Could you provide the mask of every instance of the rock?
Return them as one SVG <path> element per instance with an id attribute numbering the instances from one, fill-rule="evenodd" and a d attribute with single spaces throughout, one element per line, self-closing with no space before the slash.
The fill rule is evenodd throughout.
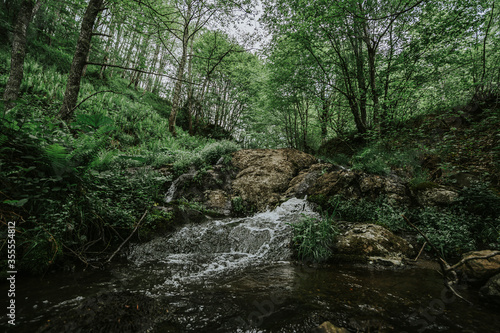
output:
<path id="1" fill-rule="evenodd" d="M 461 261 L 463 263 L 456 268 L 467 276 L 468 280 L 475 281 L 487 281 L 491 277 L 495 275 L 500 273 L 500 254 L 498 251 L 486 250 L 481 251 L 475 251 L 469 252 L 464 254 Z M 486 257 L 491 255 L 491 257 L 484 259 L 469 259 L 475 257 Z M 495 253 L 499 253 L 495 255 Z"/>
<path id="2" fill-rule="evenodd" d="M 360 177 L 359 184 L 361 192 L 364 197 L 368 196 L 373 199 L 375 199 L 381 195 L 385 195 L 390 203 L 398 205 L 403 204 L 410 204 L 410 199 L 408 194 L 406 185 L 401 178 L 394 174 L 391 174 L 387 176 L 383 176 L 366 174 L 362 174 Z"/>
<path id="3" fill-rule="evenodd" d="M 345 233 L 339 236 L 337 242 L 334 247 L 334 252 L 343 254 L 354 255 L 369 257 L 380 257 L 373 260 L 381 260 L 381 257 L 394 259 L 413 254 L 413 247 L 405 240 L 379 225 L 371 224 L 355 223 Z"/>
<path id="4" fill-rule="evenodd" d="M 408 205 L 411 201 L 407 187 L 401 178 L 394 174 L 386 176 L 367 174 L 346 169 L 341 169 L 324 173 L 318 177 L 316 181 L 307 189 L 307 194 L 311 196 L 329 196 L 340 195 L 348 199 L 358 199 L 362 198 L 374 200 L 384 194 L 391 204 L 402 205 Z"/>
<path id="5" fill-rule="evenodd" d="M 359 187 L 357 180 L 357 176 L 355 172 L 350 170 L 344 169 L 346 170 L 334 171 L 325 173 L 318 177 L 315 183 L 311 186 L 307 192 L 308 195 L 315 196 L 328 196 L 341 195 L 347 198 L 359 198 L 360 194 Z"/>
<path id="6" fill-rule="evenodd" d="M 350 332 L 346 329 L 337 327 L 328 321 L 323 323 L 322 323 L 315 332 L 322 333 L 348 333 Z"/>
<path id="7" fill-rule="evenodd" d="M 220 214 L 227 216 L 231 215 L 231 201 L 227 199 L 229 198 L 226 192 L 222 190 L 218 189 L 219 190 L 208 190 L 204 192 L 205 199 L 204 201 L 206 209 L 212 210 Z"/>
<path id="8" fill-rule="evenodd" d="M 259 211 L 263 211 L 268 207 L 272 207 L 278 204 L 282 195 L 289 187 L 290 181 L 302 171 L 316 162 L 316 159 L 311 155 L 292 149 L 254 149 L 250 150 L 241 150 L 233 153 L 232 163 L 239 171 L 232 184 L 233 191 L 233 195 L 240 197 L 245 201 L 255 206 Z"/>
<path id="9" fill-rule="evenodd" d="M 500 304 L 500 274 L 497 274 L 490 278 L 486 284 L 480 290 L 480 295 L 487 300 L 491 301 L 495 303 Z"/>
<path id="10" fill-rule="evenodd" d="M 341 167 L 330 164 L 320 163 L 322 164 L 314 164 L 309 169 L 303 170 L 295 177 L 289 182 L 289 187 L 285 193 L 285 198 L 297 197 L 298 198 L 304 198 L 308 191 L 311 186 L 313 186 L 319 177 L 326 172 L 337 171 L 343 170 Z"/>
<path id="11" fill-rule="evenodd" d="M 439 206 L 448 205 L 454 202 L 458 197 L 458 193 L 455 192 L 443 186 L 438 186 L 434 187 L 431 187 L 417 192 L 417 200 L 420 205 L 425 207 L 428 206 Z"/>

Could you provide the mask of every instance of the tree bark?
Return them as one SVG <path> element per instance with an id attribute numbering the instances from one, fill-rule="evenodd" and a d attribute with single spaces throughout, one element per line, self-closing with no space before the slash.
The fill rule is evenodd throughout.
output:
<path id="1" fill-rule="evenodd" d="M 68 120 L 72 115 L 77 102 L 83 70 L 86 64 L 87 56 L 89 52 L 94 24 L 98 14 L 102 10 L 103 0 L 90 0 L 82 21 L 82 25 L 73 60 L 67 84 L 62 107 L 59 112 L 58 117 L 64 120 Z"/>
<path id="2" fill-rule="evenodd" d="M 190 18 L 185 20 L 184 27 L 182 42 L 182 53 L 177 72 L 177 78 L 174 89 L 174 94 L 173 96 L 171 113 L 169 117 L 169 130 L 175 138 L 176 134 L 175 124 L 180 102 L 181 93 L 184 71 L 185 66 L 187 58 L 188 43 L 190 38 L 189 29 L 189 20 L 191 17 L 191 3 L 189 3 L 186 18 Z"/>
<path id="3" fill-rule="evenodd" d="M 193 109 L 193 93 L 194 89 L 193 84 L 189 84 L 188 89 L 188 105 L 187 109 L 188 125 L 188 133 L 193 136 L 193 121 L 192 117 Z M 193 53 L 193 49 L 194 39 L 191 39 L 190 48 L 190 56 L 188 64 L 188 79 L 191 83 L 192 81 L 192 67 Z"/>
<path id="4" fill-rule="evenodd" d="M 13 101 L 18 99 L 20 87 L 23 77 L 23 68 L 26 51 L 26 41 L 27 29 L 32 16 L 33 10 L 35 6 L 35 1 L 31 0 L 24 0 L 21 5 L 18 15 L 14 30 L 11 55 L 11 65 L 9 78 L 4 93 L 3 98 L 6 103 L 5 106 L 7 110 L 11 109 L 14 105 Z"/>

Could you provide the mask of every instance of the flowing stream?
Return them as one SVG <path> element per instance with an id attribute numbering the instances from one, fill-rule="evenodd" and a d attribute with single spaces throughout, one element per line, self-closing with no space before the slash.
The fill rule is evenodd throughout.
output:
<path id="1" fill-rule="evenodd" d="M 274 210 L 244 218 L 213 220 L 204 223 L 187 225 L 166 237 L 159 237 L 147 243 L 132 245 L 125 258 L 105 270 L 70 273 L 49 273 L 43 279 L 18 276 L 16 287 L 16 328 L 5 327 L 7 332 L 148 332 L 308 332 L 326 320 L 355 332 L 497 332 L 500 325 L 500 308 L 482 303 L 473 291 L 461 290 L 464 295 L 479 305 L 472 307 L 457 299 L 443 287 L 442 279 L 436 270 L 417 268 L 394 270 L 384 270 L 345 264 L 318 267 L 290 262 L 291 252 L 289 246 L 292 229 L 289 224 L 297 221 L 305 215 L 316 216 L 305 200 L 291 199 Z M 7 319 L 3 315 L 0 328 L 2 332 Z"/>

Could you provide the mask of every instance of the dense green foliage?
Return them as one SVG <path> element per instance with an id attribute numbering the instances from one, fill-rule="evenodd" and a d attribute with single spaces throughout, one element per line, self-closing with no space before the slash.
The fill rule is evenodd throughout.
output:
<path id="1" fill-rule="evenodd" d="M 472 187 L 467 187 L 462 190 L 458 199 L 448 207 L 429 207 L 409 209 L 391 204 L 382 196 L 374 201 L 363 199 L 358 200 L 352 199 L 345 199 L 338 196 L 330 198 L 327 202 L 322 203 L 324 208 L 335 212 L 335 218 L 348 221 L 374 223 L 379 224 L 395 232 L 406 231 L 414 231 L 406 221 L 407 219 L 417 226 L 441 251 L 443 257 L 454 257 L 462 253 L 479 248 L 500 248 L 500 197 L 491 190 L 483 185 L 477 185 Z M 418 235 L 420 243 L 424 243 L 423 237 Z"/>
<path id="2" fill-rule="evenodd" d="M 229 164 L 231 153 L 241 148 L 295 148 L 314 154 L 323 160 L 373 174 L 386 175 L 393 173 L 408 179 L 414 190 L 438 184 L 457 185 L 456 175 L 462 172 L 476 173 L 483 186 L 462 188 L 458 204 L 444 209 L 399 210 L 380 197 L 376 202 L 323 198 L 324 208 L 338 207 L 336 214 L 343 219 L 377 222 L 396 231 L 408 230 L 402 214 L 418 224 L 448 255 L 483 246 L 497 246 L 499 206 L 497 191 L 500 166 L 500 107 L 500 18 L 495 0 L 367 1 L 352 0 L 332 1 L 264 1 L 260 21 L 270 38 L 265 42 L 229 24 L 249 19 L 254 3 L 248 0 L 228 1 L 175 0 L 157 1 L 107 1 L 91 24 L 83 27 L 88 7 L 101 1 L 0 1 L 0 93 L 4 96 L 0 105 L 0 219 L 3 229 L 8 221 L 17 220 L 20 268 L 39 273 L 70 255 L 86 262 L 90 254 L 108 254 L 131 232 L 146 211 L 141 236 L 175 223 L 172 213 L 151 209 L 162 200 L 165 184 L 194 167 L 201 175 L 215 163 Z M 330 219 L 306 219 L 294 228 L 299 258 L 325 259 L 328 245 L 335 232 Z M 69 83 L 73 75 L 78 76 L 77 102 L 67 102 Z M 236 214 L 245 215 L 254 212 L 238 197 L 231 199 Z M 27 54 L 16 70 L 14 58 L 24 41 Z M 27 3 L 33 8 L 24 27 L 19 22 Z M 18 94 L 12 101 L 4 92 L 10 89 Z M 181 207 L 196 207 L 197 203 L 180 202 Z M 16 76 L 20 81 L 18 88 L 10 81 Z M 86 32 L 89 43 L 79 43 Z M 78 59 L 84 70 L 73 68 Z"/>

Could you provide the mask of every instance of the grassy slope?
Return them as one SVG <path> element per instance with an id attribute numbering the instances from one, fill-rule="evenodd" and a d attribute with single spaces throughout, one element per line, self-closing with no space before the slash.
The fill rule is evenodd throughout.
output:
<path id="1" fill-rule="evenodd" d="M 49 66 L 47 53 L 41 53 L 38 59 L 29 54 L 25 63 L 24 78 L 21 90 L 22 96 L 16 108 L 7 114 L 1 114 L 0 149 L 0 218 L 2 222 L 17 220 L 19 269 L 38 274 L 67 258 L 78 257 L 84 261 L 92 253 L 109 254 L 131 231 L 144 212 L 162 200 L 165 182 L 188 169 L 192 164 L 202 168 L 239 148 L 235 143 L 190 136 L 179 128 L 177 138 L 172 137 L 168 131 L 169 102 L 156 96 L 129 88 L 128 81 L 119 77 L 115 72 L 113 78 L 99 79 L 96 69 L 89 68 L 81 84 L 80 101 L 98 91 L 112 90 L 117 93 L 100 93 L 89 99 L 76 110 L 74 120 L 68 126 L 55 118 L 62 101 L 67 75 L 63 74 L 68 57 L 64 53 L 53 55 L 61 61 Z M 173 224 L 171 214 L 154 211 L 143 222 L 143 235 L 156 232 L 160 224 Z M 0 93 L 2 93 L 8 78 L 9 55 L 7 50 L 0 50 Z M 6 232 L 5 223 L 0 232 Z"/>

